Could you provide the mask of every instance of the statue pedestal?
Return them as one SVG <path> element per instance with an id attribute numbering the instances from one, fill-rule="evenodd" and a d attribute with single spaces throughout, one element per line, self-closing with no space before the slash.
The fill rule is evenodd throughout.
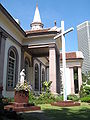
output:
<path id="1" fill-rule="evenodd" d="M 14 98 L 15 102 L 10 103 L 10 104 L 5 106 L 4 109 L 8 110 L 12 110 L 18 112 L 31 111 L 41 110 L 42 109 L 38 106 L 34 106 L 34 104 L 30 104 L 29 101 L 29 92 L 27 91 L 20 90 L 22 91 L 15 91 L 15 94 Z"/>
<path id="2" fill-rule="evenodd" d="M 28 103 L 29 99 L 29 92 L 27 91 L 22 90 L 20 91 L 15 91 L 14 101 L 18 103 Z"/>

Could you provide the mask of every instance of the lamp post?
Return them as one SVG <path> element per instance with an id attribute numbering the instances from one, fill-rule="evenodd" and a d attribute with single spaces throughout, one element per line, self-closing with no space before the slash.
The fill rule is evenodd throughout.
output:
<path id="1" fill-rule="evenodd" d="M 74 28 L 72 27 L 68 29 L 65 31 L 64 30 L 64 21 L 61 21 L 61 31 L 62 29 L 61 33 L 55 36 L 54 39 L 58 39 L 60 36 L 62 40 L 62 57 L 63 71 L 63 77 L 62 75 L 64 86 L 64 101 L 68 100 L 67 99 L 67 87 L 66 74 L 66 60 L 65 47 L 65 35 L 70 32 L 74 30 Z"/>

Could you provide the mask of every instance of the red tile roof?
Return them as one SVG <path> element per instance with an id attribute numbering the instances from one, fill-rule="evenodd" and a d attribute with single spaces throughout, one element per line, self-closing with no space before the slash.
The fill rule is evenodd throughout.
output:
<path id="1" fill-rule="evenodd" d="M 82 52 L 78 51 L 76 52 L 70 52 L 66 53 L 66 60 L 72 60 L 79 59 L 83 59 L 84 58 Z M 62 53 L 60 53 L 60 60 L 62 60 Z M 78 57 L 76 53 L 79 53 L 79 55 Z M 47 58 L 49 62 L 49 57 L 47 57 Z M 80 55 L 81 52 L 82 55 Z"/>
<path id="2" fill-rule="evenodd" d="M 77 59 L 83 59 L 81 56 L 77 57 L 76 52 L 69 52 L 67 53 L 66 54 L 66 60 L 70 60 Z M 62 53 L 60 53 L 60 60 L 62 60 Z"/>

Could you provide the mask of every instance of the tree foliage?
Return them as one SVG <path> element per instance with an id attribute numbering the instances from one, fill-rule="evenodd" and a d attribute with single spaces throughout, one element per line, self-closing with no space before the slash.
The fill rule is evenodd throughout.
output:
<path id="1" fill-rule="evenodd" d="M 90 72 L 89 70 L 86 74 L 82 73 L 82 80 L 84 84 L 86 84 L 90 85 Z"/>

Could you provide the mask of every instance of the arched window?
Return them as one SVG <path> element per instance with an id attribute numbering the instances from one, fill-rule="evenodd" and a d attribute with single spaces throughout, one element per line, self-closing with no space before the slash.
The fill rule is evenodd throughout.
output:
<path id="1" fill-rule="evenodd" d="M 17 64 L 18 60 L 18 54 L 16 48 L 12 46 L 12 47 L 9 48 L 8 53 L 8 58 L 7 71 L 7 90 L 12 90 L 15 86 L 18 79 L 18 64 L 17 66 L 18 62 Z"/>
<path id="2" fill-rule="evenodd" d="M 39 68 L 37 62 L 35 65 L 35 90 L 38 91 L 39 89 Z"/>
<path id="3" fill-rule="evenodd" d="M 42 84 L 45 80 L 45 72 L 43 67 L 42 72 Z"/>
<path id="4" fill-rule="evenodd" d="M 25 79 L 28 81 L 29 78 L 28 77 L 30 64 L 30 61 L 26 56 L 25 61 Z"/>

